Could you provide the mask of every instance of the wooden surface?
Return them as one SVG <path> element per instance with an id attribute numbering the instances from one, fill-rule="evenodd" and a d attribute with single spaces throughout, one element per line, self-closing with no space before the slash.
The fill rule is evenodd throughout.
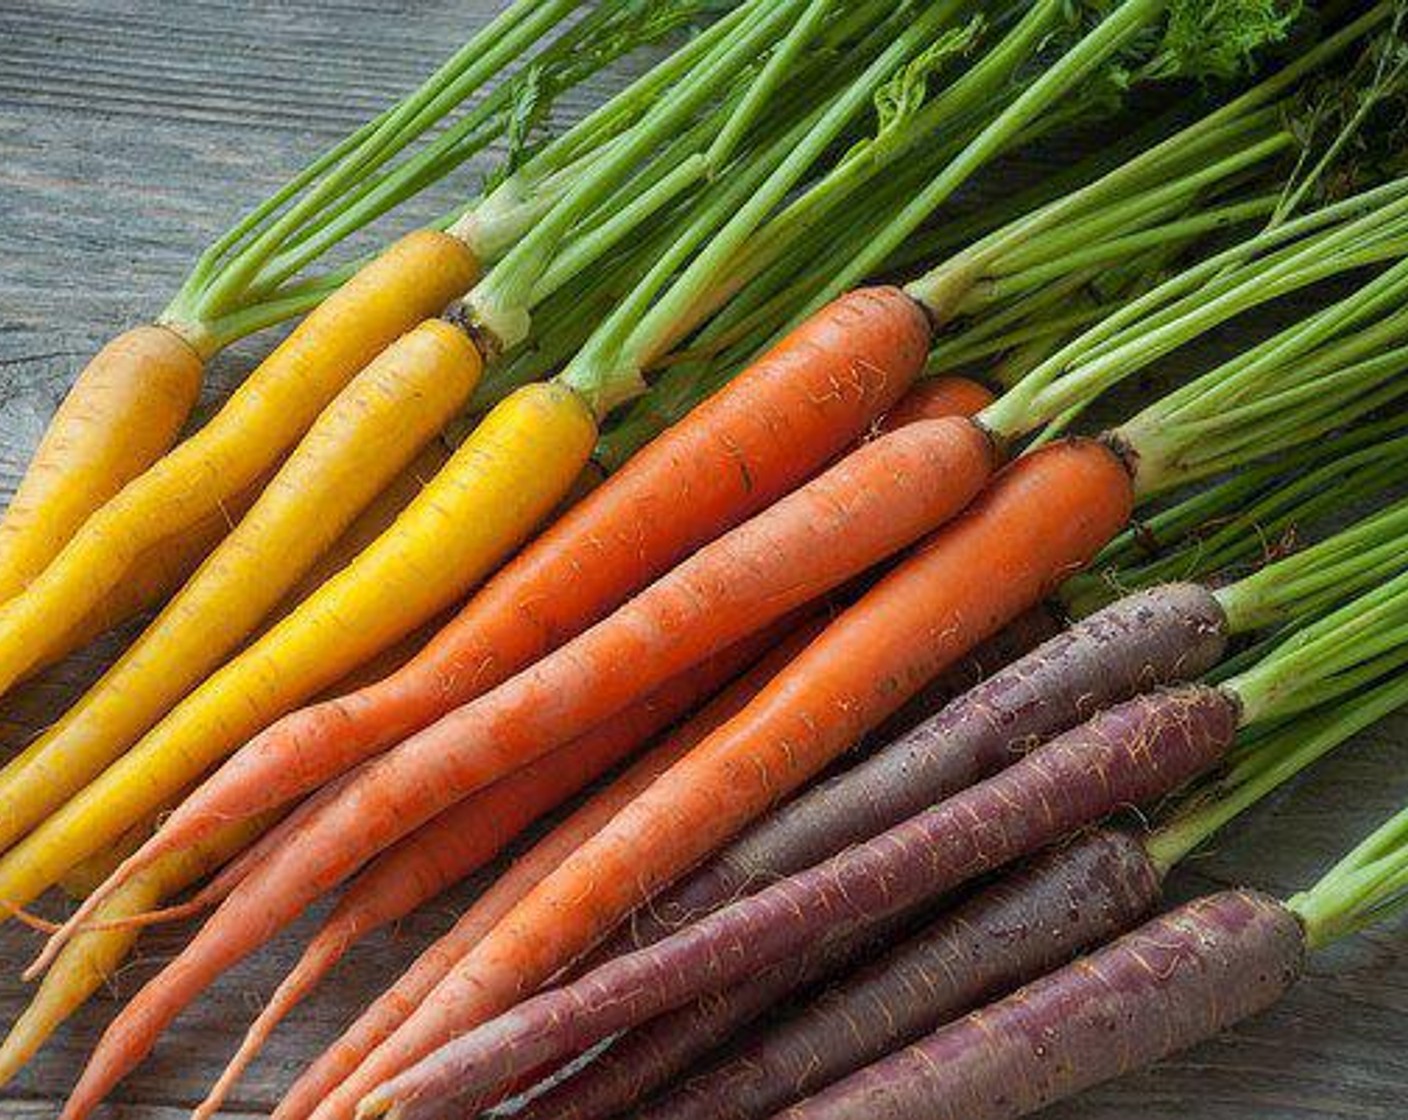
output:
<path id="1" fill-rule="evenodd" d="M 158 312 L 191 258 L 245 206 L 265 194 L 313 153 L 417 79 L 494 6 L 484 0 L 169 3 L 0 0 L 0 493 L 7 493 L 74 369 L 114 331 Z M 1055 1120 L 1386 1120 L 1408 1116 L 1408 927 L 1400 922 L 1317 959 L 1305 984 L 1278 1011 L 1154 1071 L 1113 1085 L 1048 1114 Z M 1408 718 L 1381 726 L 1225 837 L 1221 848 L 1176 876 L 1175 895 L 1242 881 L 1285 893 L 1309 882 L 1326 861 L 1408 797 Z M 111 1114 L 131 1120 L 174 1120 L 197 1098 L 313 925 L 310 917 L 257 958 L 233 971 L 164 1038 L 155 1056 L 122 1086 Z M 230 1117 L 262 1114 L 304 1062 L 450 920 L 477 885 L 471 883 L 389 933 L 356 948 L 333 980 L 293 1015 L 231 1101 Z M 0 1120 L 49 1118 L 116 1005 L 108 993 L 93 1000 L 0 1098 Z M 9 754 L 41 726 L 115 648 L 109 642 L 0 703 L 0 749 Z M 31 935 L 0 927 L 0 1022 L 8 1026 L 27 999 L 16 968 L 35 948 Z M 130 994 L 181 941 L 183 930 L 150 935 L 112 994 Z M 235 348 L 215 364 L 213 400 L 268 347 L 267 337 Z M 473 187 L 474 173 L 462 171 L 438 197 Z"/>

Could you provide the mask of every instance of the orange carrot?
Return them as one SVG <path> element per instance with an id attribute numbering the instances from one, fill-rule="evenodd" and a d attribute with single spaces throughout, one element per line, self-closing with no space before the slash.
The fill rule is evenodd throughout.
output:
<path id="1" fill-rule="evenodd" d="M 373 861 L 352 884 L 251 1027 L 236 1054 L 193 1116 L 193 1120 L 209 1120 L 278 1024 L 320 981 L 353 945 L 371 931 L 401 918 L 490 861 L 523 829 L 622 760 L 723 685 L 762 653 L 779 635 L 776 627 L 739 642 L 669 681 L 641 701 L 546 757 L 517 771 L 445 811 Z"/>
<path id="2" fill-rule="evenodd" d="M 145 1055 L 165 1025 L 216 976 L 295 918 L 307 904 L 338 884 L 370 857 L 458 800 L 571 739 L 703 658 L 832 589 L 917 539 L 961 510 L 987 482 L 994 459 L 989 441 L 972 423 L 955 419 L 920 422 L 863 445 L 822 475 L 700 551 L 601 623 L 485 696 L 463 707 L 371 763 L 302 833 L 299 842 L 275 853 L 240 885 L 172 964 L 135 996 L 109 1028 L 67 1106 L 67 1120 L 87 1115 L 111 1086 Z"/>
<path id="3" fill-rule="evenodd" d="M 850 293 L 807 321 L 721 391 L 636 456 L 616 475 L 573 508 L 487 584 L 423 652 L 397 673 L 347 696 L 310 706 L 284 717 L 245 746 L 173 814 L 142 858 L 189 845 L 220 822 L 249 816 L 292 800 L 499 684 L 601 618 L 686 556 L 779 498 L 860 437 L 899 398 L 923 366 L 930 332 L 922 311 L 897 289 L 879 288 Z"/>
<path id="4" fill-rule="evenodd" d="M 1038 451 L 1001 476 L 963 517 L 940 531 L 836 620 L 746 708 L 649 788 L 537 888 L 457 966 L 407 1021 L 314 1114 L 343 1117 L 365 1094 L 455 1036 L 502 1012 L 579 956 L 626 914 L 808 779 L 955 659 L 1031 605 L 1095 553 L 1126 522 L 1132 503 L 1131 480 L 1121 461 L 1098 442 L 1073 441 Z M 899 430 L 903 433 L 944 421 L 930 421 Z M 371 1098 L 369 1110 L 386 1103 Z"/>
<path id="5" fill-rule="evenodd" d="M 763 658 L 605 788 L 601 790 L 523 855 L 466 911 L 452 929 L 421 954 L 414 964 L 302 1075 L 274 1111 L 273 1120 L 302 1120 L 385 1038 L 389 1036 L 464 955 L 487 934 L 514 905 L 679 759 L 746 705 L 760 689 L 814 638 L 824 624 L 820 617 L 797 628 Z"/>
<path id="6" fill-rule="evenodd" d="M 993 402 L 995 398 L 991 391 L 978 382 L 959 376 L 944 376 L 925 379 L 915 384 L 877 424 L 877 431 L 887 432 L 924 419 L 936 419 L 948 416 L 973 416 Z"/>

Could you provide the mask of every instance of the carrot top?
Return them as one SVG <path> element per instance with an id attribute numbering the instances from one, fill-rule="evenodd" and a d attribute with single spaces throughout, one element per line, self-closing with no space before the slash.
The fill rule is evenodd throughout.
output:
<path id="1" fill-rule="evenodd" d="M 652 13 L 627 0 L 517 0 L 473 36 L 413 92 L 322 154 L 204 251 L 159 320 L 174 329 L 205 355 L 244 335 L 308 310 L 350 275 L 355 263 L 310 276 L 307 266 L 411 196 L 429 186 L 498 139 L 508 141 L 510 163 L 515 162 L 559 95 L 617 58 L 706 10 L 707 0 L 674 0 Z M 465 102 L 478 97 L 470 107 L 445 124 Z"/>
<path id="2" fill-rule="evenodd" d="M 1301 918 L 1310 948 L 1319 948 L 1401 912 L 1408 904 L 1408 807 L 1380 827 L 1336 864 L 1316 885 L 1289 900 L 1287 906 Z"/>

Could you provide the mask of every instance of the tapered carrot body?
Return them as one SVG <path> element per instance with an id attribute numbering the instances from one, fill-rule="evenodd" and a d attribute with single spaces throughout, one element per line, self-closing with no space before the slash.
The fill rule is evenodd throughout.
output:
<path id="1" fill-rule="evenodd" d="M 0 772 L 0 850 L 9 847 L 128 748 L 237 647 L 389 482 L 470 398 L 480 366 L 470 341 L 457 327 L 432 319 L 397 340 L 358 374 L 324 411 L 245 516 L 157 618 L 112 667 L 32 746 Z"/>
<path id="2" fill-rule="evenodd" d="M 1197 678 L 1221 661 L 1228 639 L 1225 613 L 1213 593 L 1198 584 L 1178 583 L 1134 593 L 1058 633 L 855 766 L 810 789 L 764 819 L 680 883 L 657 898 L 614 947 L 617 953 L 640 947 L 757 888 L 822 861 L 851 844 L 864 841 L 1003 768 L 1050 737 L 1083 721 L 1100 709 L 1156 687 Z"/>
<path id="3" fill-rule="evenodd" d="M 401 918 L 491 860 L 530 823 L 582 789 L 696 705 L 756 658 L 777 634 L 767 633 L 749 638 L 703 662 L 573 742 L 457 804 L 379 856 L 355 879 L 250 1029 L 236 1054 L 194 1116 L 212 1116 L 282 1018 L 318 984 L 352 945 L 372 931 Z"/>
<path id="4" fill-rule="evenodd" d="M 862 446 L 828 471 L 698 552 L 602 622 L 490 693 L 456 711 L 376 760 L 310 825 L 298 847 L 275 854 L 226 900 L 171 967 L 134 998 L 107 1034 L 70 1104 L 70 1116 L 83 1116 L 150 1046 L 161 1027 L 226 967 L 247 953 L 371 857 L 445 808 L 593 726 L 682 670 L 857 575 L 955 514 L 983 486 L 992 464 L 988 439 L 965 420 L 918 423 Z"/>
<path id="5" fill-rule="evenodd" d="M 840 982 L 793 1015 L 754 1034 L 716 1065 L 639 1111 L 642 1120 L 761 1120 L 934 1030 L 985 1001 L 1002 996 L 1140 924 L 1157 907 L 1161 893 L 1161 876 L 1138 839 L 1120 830 L 1100 829 L 1044 854 L 944 913 L 926 928 Z M 589 1065 L 578 1080 L 584 1083 L 574 1100 L 590 1094 Z M 600 1115 L 573 1111 L 560 1120 L 587 1120 Z M 657 1019 L 640 1030 L 655 1033 Z"/>
<path id="6" fill-rule="evenodd" d="M 105 345 L 80 374 L 56 412 L 0 523 L 0 604 L 21 592 L 59 553 L 90 515 L 172 446 L 199 396 L 205 358 L 179 332 L 165 326 L 147 325 L 130 329 Z"/>
<path id="7" fill-rule="evenodd" d="M 795 1120 L 1011 1120 L 1186 1048 L 1262 1011 L 1278 1001 L 1301 974 L 1306 953 L 1305 936 L 1296 915 L 1273 899 L 1251 891 L 1229 891 L 1187 904 L 1081 960 L 871 1066 L 778 1116 Z"/>
<path id="8" fill-rule="evenodd" d="M 916 304 L 895 288 L 876 288 L 846 295 L 803 324 L 718 393 L 631 459 L 622 469 L 557 521 L 482 590 L 415 660 L 383 681 L 347 696 L 293 713 L 248 745 L 166 824 L 172 835 L 194 836 L 214 822 L 252 813 L 298 796 L 490 689 L 591 625 L 695 550 L 774 502 L 854 443 L 898 399 L 922 367 L 929 341 L 929 324 Z"/>
<path id="9" fill-rule="evenodd" d="M 462 957 L 489 932 L 514 905 L 656 779 L 718 727 L 738 713 L 820 630 L 821 619 L 802 624 L 762 659 L 632 765 L 626 772 L 592 797 L 523 855 L 465 912 L 448 933 L 427 949 L 387 992 L 374 1001 L 348 1030 L 305 1071 L 275 1110 L 275 1120 L 302 1120 L 384 1039 L 392 1033 Z"/>
<path id="10" fill-rule="evenodd" d="M 501 1012 L 587 949 L 620 918 L 821 768 L 897 707 L 925 681 L 1019 613 L 1097 551 L 1129 516 L 1130 484 L 1122 464 L 1098 443 L 1052 445 L 1005 472 L 963 516 L 939 532 L 842 615 L 745 710 L 656 783 L 527 899 L 501 927 L 472 952 L 402 1028 L 338 1092 L 340 1108 L 456 1034 Z M 930 425 L 962 423 L 928 420 L 879 439 L 872 447 Z"/>
<path id="11" fill-rule="evenodd" d="M 1148 805 L 1224 759 L 1236 731 L 1240 705 L 1232 695 L 1208 687 L 1192 686 L 1142 697 L 1110 709 L 1041 748 L 1003 772 L 867 842 L 725 908 L 652 947 L 615 960 L 567 986 L 538 996 L 456 1039 L 364 1097 L 358 1112 L 375 1116 L 392 1109 L 399 1120 L 430 1120 L 464 1113 L 522 1071 L 581 1052 L 606 1037 L 702 995 L 726 989 L 813 946 L 849 936 L 857 925 L 934 899 L 966 881 L 1029 854 L 1127 805 Z M 447 980 L 422 1008 L 442 1010 Z"/>
<path id="12" fill-rule="evenodd" d="M 418 231 L 398 241 L 323 303 L 242 383 L 218 414 L 200 430 L 127 485 L 92 516 L 39 576 L 0 610 L 0 693 L 31 667 L 56 655 L 56 644 L 135 568 L 144 552 L 181 535 L 274 466 L 353 376 L 401 334 L 435 313 L 473 281 L 477 267 L 468 249 L 453 237 L 432 231 Z"/>
<path id="13" fill-rule="evenodd" d="M 140 931 L 136 928 L 100 928 L 83 932 L 68 945 L 35 991 L 33 998 L 12 1026 L 0 1049 L 0 1086 L 9 1081 L 57 1028 L 103 984 L 109 980 L 134 946 Z M 208 841 L 188 851 L 173 853 L 128 883 L 99 909 L 95 917 L 103 923 L 149 909 L 158 901 L 183 890 L 251 841 L 268 822 L 258 818 L 222 828 Z"/>
<path id="14" fill-rule="evenodd" d="M 392 478 L 351 522 L 331 546 L 326 549 L 284 595 L 279 604 L 256 632 L 261 633 L 312 595 L 316 590 L 350 564 L 385 532 L 436 476 L 450 458 L 451 448 L 444 438 L 434 438 L 425 444 L 413 459 Z"/>
<path id="15" fill-rule="evenodd" d="M 593 427 L 581 404 L 566 389 L 542 384 L 525 387 L 498 405 L 434 480 L 375 543 L 270 631 L 205 681 L 131 750 L 0 860 L 0 898 L 31 899 L 66 869 L 194 779 L 277 716 L 329 684 L 455 600 L 497 564 L 551 508 L 593 440 Z M 525 478 L 522 464 L 533 463 L 534 470 Z"/>

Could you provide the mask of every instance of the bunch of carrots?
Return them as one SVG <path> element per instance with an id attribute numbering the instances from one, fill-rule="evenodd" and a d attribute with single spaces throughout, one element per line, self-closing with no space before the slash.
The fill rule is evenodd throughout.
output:
<path id="1" fill-rule="evenodd" d="M 281 1120 L 472 1116 L 525 1092 L 531 1117 L 1012 1117 L 1193 1042 L 1275 999 L 1311 948 L 1385 915 L 1404 897 L 1402 822 L 1391 823 L 1312 890 L 1286 904 L 1239 892 L 1154 918 L 1164 877 L 1225 824 L 1408 698 L 1408 510 L 1392 491 L 1408 452 L 1408 193 L 1393 113 L 1408 77 L 1403 4 L 1363 3 L 1315 28 L 1297 3 L 831 0 L 516 0 L 419 88 L 317 161 L 207 251 L 162 316 L 109 345 L 75 382 L 0 526 L 0 696 L 123 618 L 160 608 L 105 675 L 0 772 L 0 903 L 44 934 L 34 1001 L 0 1046 L 0 1079 L 11 1077 L 159 921 L 202 919 L 186 946 L 116 1014 L 67 1100 L 65 1120 L 88 1116 L 208 986 L 335 890 L 342 894 L 195 1113 L 212 1117 L 281 1021 L 362 940 L 496 861 L 525 830 L 595 785 L 297 1078 L 273 1114 Z M 1005 194 L 993 163 L 1118 113 L 1133 92 L 1170 85 L 1188 103 L 1034 190 Z M 505 162 L 460 209 L 361 261 L 310 274 L 324 254 L 500 138 Z M 176 443 L 208 356 L 237 337 L 306 314 L 206 424 Z M 664 42 L 657 63 L 579 121 L 554 118 L 556 95 L 639 46 Z M 1164 378 L 1102 428 L 1082 419 L 1112 389 L 1156 369 Z M 55 885 L 82 899 L 60 923 L 27 909 Z M 1211 362 L 1197 344 L 1230 323 L 1242 341 Z M 1058 1021 L 1070 1029 L 1049 1055 L 1032 1042 Z M 790 1013 L 736 1038 L 784 998 Z M 1346 527 L 1330 515 L 1353 503 L 1369 511 Z M 1262 315 L 1294 295 L 1298 319 Z M 966 207 L 972 183 L 997 196 Z"/>

